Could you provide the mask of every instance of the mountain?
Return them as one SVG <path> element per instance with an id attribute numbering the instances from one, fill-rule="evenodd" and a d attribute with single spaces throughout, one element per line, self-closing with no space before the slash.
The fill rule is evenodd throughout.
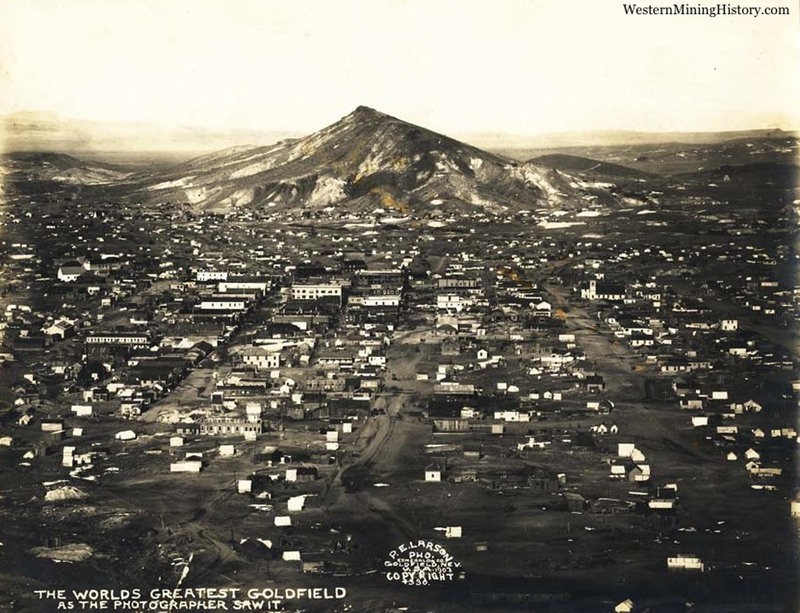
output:
<path id="1" fill-rule="evenodd" d="M 655 175 L 640 170 L 617 164 L 600 161 L 580 156 L 561 154 L 550 154 L 536 157 L 527 161 L 531 163 L 567 172 L 635 179 L 645 179 L 654 177 Z"/>
<path id="2" fill-rule="evenodd" d="M 570 177 L 552 169 L 508 159 L 365 107 L 359 108 L 330 126 L 303 138 L 283 141 L 268 147 L 236 147 L 198 158 L 147 179 L 136 196 L 153 201 L 190 202 L 204 209 L 225 211 L 233 207 L 322 209 L 335 206 L 340 212 L 361 212 L 379 209 L 394 214 L 439 215 L 452 212 L 466 213 L 483 211 L 493 213 L 586 203 L 588 195 Z"/>
<path id="3" fill-rule="evenodd" d="M 70 184 L 99 185 L 116 183 L 129 177 L 131 173 L 114 166 L 98 162 L 82 160 L 66 154 L 47 152 L 17 152 L 0 155 L 0 175 L 9 175 L 13 178 L 29 181 L 51 181 Z"/>
<path id="4" fill-rule="evenodd" d="M 754 130 L 754 136 L 743 138 L 734 138 L 715 144 L 660 143 L 585 147 L 570 147 L 550 149 L 496 151 L 514 159 L 527 160 L 549 155 L 577 156 L 618 165 L 657 175 L 677 175 L 715 167 L 721 164 L 733 165 L 768 162 L 777 163 L 792 163 L 797 159 L 799 138 L 787 132 L 776 132 L 764 137 Z"/>

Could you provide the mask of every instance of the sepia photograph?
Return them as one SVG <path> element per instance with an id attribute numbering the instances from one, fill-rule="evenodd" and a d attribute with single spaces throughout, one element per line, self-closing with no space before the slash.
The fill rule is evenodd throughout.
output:
<path id="1" fill-rule="evenodd" d="M 0 4 L 0 613 L 265 611 L 291 613 L 792 613 L 800 612 L 800 423 L 800 250 L 800 3 L 796 0 L 693 1 L 633 0 L 3 0 Z"/>

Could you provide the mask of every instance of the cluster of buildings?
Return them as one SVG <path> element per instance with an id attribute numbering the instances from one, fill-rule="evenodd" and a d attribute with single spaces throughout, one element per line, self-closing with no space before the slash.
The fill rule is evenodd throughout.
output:
<path id="1" fill-rule="evenodd" d="M 159 215 L 131 206 L 84 207 L 70 199 L 63 212 L 49 212 L 35 218 L 7 208 L 2 224 L 29 223 L 48 249 L 43 251 L 22 240 L 2 244 L 5 253 L 0 360 L 9 383 L 3 416 L 13 429 L 3 444 L 23 453 L 23 464 L 58 456 L 56 465 L 75 478 L 108 478 L 91 470 L 119 452 L 137 453 L 173 480 L 211 472 L 226 462 L 240 462 L 236 490 L 281 533 L 283 559 L 317 573 L 325 564 L 285 532 L 321 497 L 322 485 L 342 467 L 359 463 L 353 454 L 360 431 L 370 419 L 381 419 L 386 396 L 406 394 L 401 416 L 426 429 L 417 462 L 402 475 L 430 487 L 483 487 L 499 495 L 522 492 L 543 509 L 600 516 L 624 514 L 658 530 L 675 530 L 689 501 L 662 462 L 652 438 L 630 432 L 631 398 L 620 400 L 621 381 L 632 377 L 645 388 L 635 410 L 673 412 L 704 455 L 746 475 L 752 490 L 787 494 L 792 474 L 787 468 L 796 450 L 794 356 L 780 339 L 780 325 L 796 321 L 799 291 L 774 271 L 792 256 L 730 240 L 735 223 L 696 246 L 658 246 L 544 233 L 507 232 L 504 240 L 482 241 L 472 230 L 392 229 L 384 235 L 372 225 L 319 229 L 285 218 L 268 229 L 248 212 L 219 215 L 176 206 Z M 704 571 L 709 565 L 697 555 L 672 552 L 665 558 L 668 569 Z M 625 360 L 613 371 L 590 335 L 602 336 Z M 747 271 L 715 280 L 698 272 L 709 261 Z M 470 538 L 470 525 L 445 528 L 446 539 Z M 476 228 L 492 221 L 484 215 L 474 218 Z"/>

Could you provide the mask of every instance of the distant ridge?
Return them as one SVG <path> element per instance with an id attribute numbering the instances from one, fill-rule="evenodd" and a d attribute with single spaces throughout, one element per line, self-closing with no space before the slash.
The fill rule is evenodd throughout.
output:
<path id="1" fill-rule="evenodd" d="M 78 159 L 67 154 L 59 153 L 34 151 L 32 152 L 14 152 L 0 155 L 0 167 L 3 173 L 21 174 L 28 179 L 60 182 L 70 184 L 93 185 L 102 185 L 115 183 L 128 178 L 131 173 L 119 167 L 104 163 Z"/>
<path id="2" fill-rule="evenodd" d="M 757 188 L 776 183 L 799 186 L 800 167 L 796 164 L 764 162 L 739 165 L 723 165 L 713 169 L 704 170 L 699 172 L 676 174 L 673 178 L 681 180 L 696 180 L 722 182 L 730 182 L 735 185 L 742 183 L 751 188 Z"/>
<path id="3" fill-rule="evenodd" d="M 177 125 L 158 125 L 142 122 L 107 122 L 71 119 L 47 112 L 20 112 L 0 117 L 0 152 L 31 151 L 47 151 L 68 153 L 81 156 L 94 153 L 121 152 L 194 152 L 211 151 L 247 142 L 264 145 L 295 135 L 285 131 L 223 130 Z"/>
<path id="4" fill-rule="evenodd" d="M 644 179 L 653 178 L 657 175 L 622 165 L 600 161 L 585 157 L 563 154 L 550 154 L 531 158 L 528 162 L 542 166 L 551 167 L 560 171 L 587 173 L 611 177 L 640 178 Z"/>
<path id="5" fill-rule="evenodd" d="M 759 128 L 749 130 L 698 132 L 657 132 L 615 131 L 611 130 L 564 132 L 533 135 L 500 134 L 484 133 L 467 133 L 461 136 L 466 141 L 490 150 L 525 149 L 560 149 L 589 147 L 664 144 L 712 145 L 741 139 L 770 138 L 780 139 L 785 138 L 800 137 L 800 131 L 775 128 Z"/>

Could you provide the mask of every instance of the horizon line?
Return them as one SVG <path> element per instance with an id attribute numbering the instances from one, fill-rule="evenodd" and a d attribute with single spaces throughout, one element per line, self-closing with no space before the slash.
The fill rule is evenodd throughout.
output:
<path id="1" fill-rule="evenodd" d="M 791 126 L 785 123 L 775 124 L 752 124 L 746 127 L 734 127 L 718 129 L 652 129 L 608 127 L 588 128 L 572 128 L 550 131 L 524 132 L 514 132 L 506 130 L 479 129 L 455 130 L 445 132 L 435 128 L 430 128 L 414 119 L 406 119 L 364 105 L 360 105 L 348 113 L 339 117 L 333 124 L 362 107 L 398 120 L 414 124 L 432 131 L 457 137 L 479 137 L 483 138 L 502 137 L 519 139 L 574 135 L 598 135 L 607 134 L 672 135 L 676 134 L 699 135 L 708 135 L 743 132 L 762 131 L 777 131 L 791 133 L 800 133 L 800 125 Z M 279 135 L 283 138 L 299 138 L 311 134 L 332 124 L 306 129 L 291 129 L 275 127 L 259 127 L 189 124 L 140 118 L 132 119 L 96 119 L 64 115 L 55 110 L 16 110 L 0 115 L 0 121 L 13 120 L 15 116 L 38 116 L 51 119 L 54 123 L 66 127 L 71 123 L 84 123 L 108 126 L 144 125 L 152 129 L 173 130 L 182 130 L 201 133 L 216 133 L 221 136 L 248 133 L 267 136 Z M 88 135 L 93 137 L 112 136 L 93 133 Z M 0 144 L 4 138 L 3 130 L 0 128 Z"/>

